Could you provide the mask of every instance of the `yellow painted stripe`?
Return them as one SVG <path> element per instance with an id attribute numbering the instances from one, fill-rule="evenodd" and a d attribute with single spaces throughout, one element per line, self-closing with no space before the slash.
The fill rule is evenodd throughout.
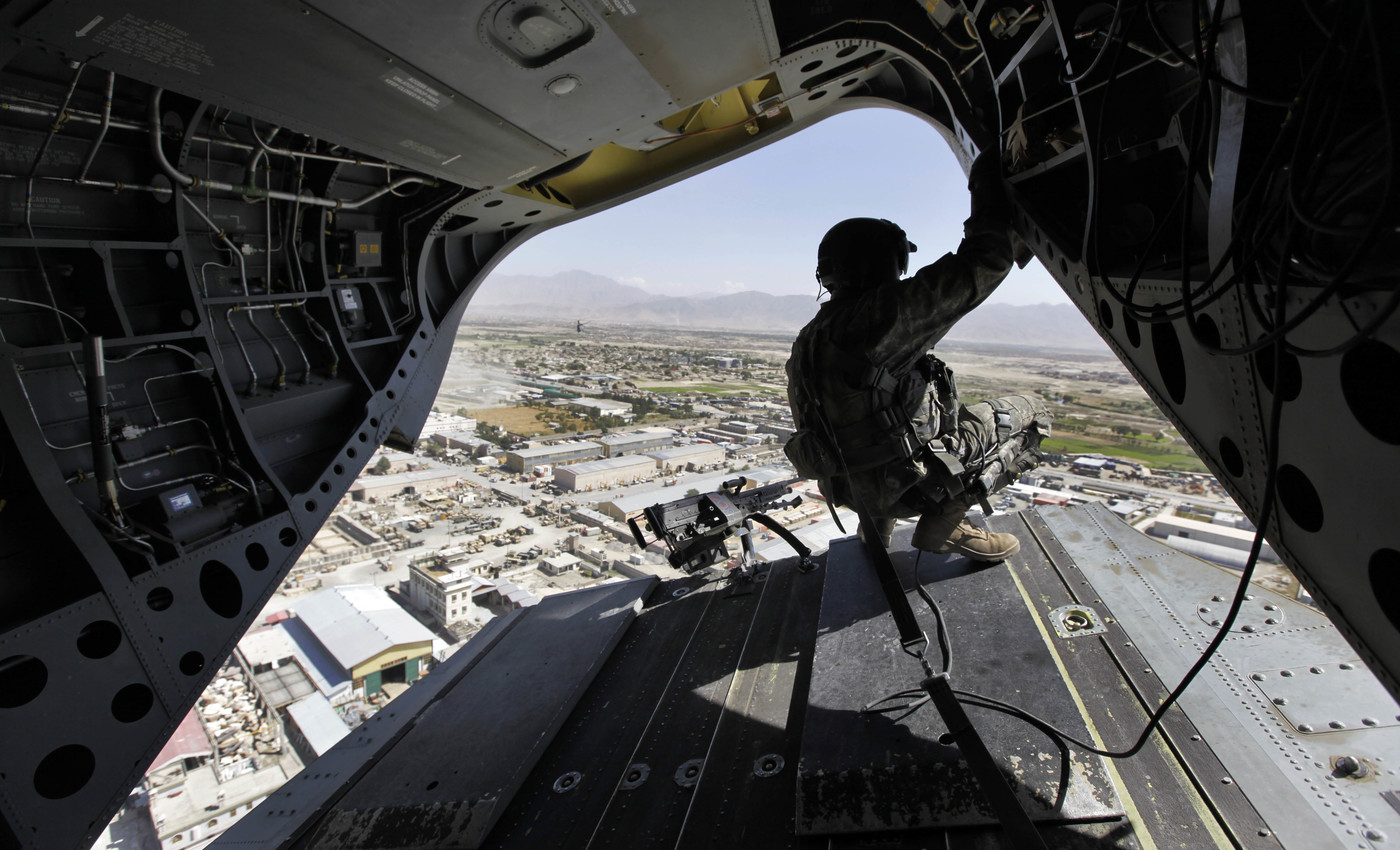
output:
<path id="1" fill-rule="evenodd" d="M 1008 565 L 1008 569 L 1026 607 L 1055 663 L 1070 694 L 1081 714 L 1095 746 L 1100 749 L 1107 749 L 1094 724 L 1029 594 L 1014 570 Z M 1144 850 L 1158 850 L 1155 843 L 1112 759 L 1102 759 L 1118 791 L 1128 817 L 1134 828 L 1134 835 L 1140 842 Z"/>
<path id="2" fill-rule="evenodd" d="M 1236 845 L 1229 839 L 1213 813 L 1180 766 L 1161 735 L 1153 734 L 1153 743 L 1163 756 L 1163 760 L 1176 776 L 1179 786 L 1187 796 L 1198 817 L 1219 850 L 1232 850 Z M 1038 614 L 1028 593 L 1015 571 L 1011 569 L 1010 574 L 1075 703 L 1078 708 L 1095 745 L 1100 749 L 1107 749 L 1094 724 L 1062 660 L 1055 643 Z M 1129 820 L 1136 825 L 1142 825 L 1139 837 L 1145 850 L 1156 850 L 1156 846 L 1120 776 L 1116 770 L 1113 759 L 1103 759 L 1120 792 Z"/>

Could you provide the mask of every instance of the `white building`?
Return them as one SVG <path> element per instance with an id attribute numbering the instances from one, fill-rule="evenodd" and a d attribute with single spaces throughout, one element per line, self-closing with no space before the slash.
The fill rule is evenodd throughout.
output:
<path id="1" fill-rule="evenodd" d="M 298 600 L 294 605 L 296 616 L 326 649 L 350 678 L 353 688 L 368 697 L 380 692 L 386 684 L 410 684 L 419 678 L 432 656 L 434 635 L 389 597 L 383 588 L 367 585 L 345 585 L 320 591 Z"/>
<path id="2" fill-rule="evenodd" d="M 577 440 L 558 443 L 534 445 L 524 448 L 505 452 L 505 466 L 509 471 L 522 472 L 535 466 L 545 464 L 556 465 L 601 455 L 605 452 L 601 445 L 592 441 Z"/>
<path id="3" fill-rule="evenodd" d="M 698 443 L 689 445 L 673 447 L 645 453 L 645 456 L 653 459 L 658 469 L 665 471 L 681 469 L 694 469 L 713 464 L 724 462 L 726 455 L 722 446 L 710 443 Z"/>
<path id="4" fill-rule="evenodd" d="M 553 482 L 563 490 L 577 491 L 609 486 L 619 483 L 630 483 L 640 478 L 652 476 L 656 471 L 655 461 L 647 455 L 637 455 L 610 458 L 562 467 L 554 470 Z"/>
<path id="5" fill-rule="evenodd" d="M 558 555 L 542 558 L 540 562 L 540 569 L 548 574 L 556 576 L 570 570 L 578 569 L 582 561 L 575 555 L 564 553 Z"/>
<path id="6" fill-rule="evenodd" d="M 673 435 L 670 430 L 658 429 L 623 433 L 608 434 L 598 438 L 597 442 L 603 446 L 606 457 L 615 457 L 668 447 L 672 445 Z"/>
<path id="7" fill-rule="evenodd" d="M 1166 539 L 1169 544 L 1175 543 L 1174 539 L 1194 541 L 1246 552 L 1252 548 L 1256 532 L 1230 525 L 1199 521 L 1177 516 L 1163 516 L 1155 519 L 1149 533 L 1154 536 Z M 1277 561 L 1277 556 L 1269 545 L 1264 543 L 1259 557 L 1264 560 Z M 1178 547 L 1199 557 L 1210 551 L 1197 547 Z"/>
<path id="8" fill-rule="evenodd" d="M 349 493 L 355 501 L 365 501 L 409 493 L 423 494 L 456 487 L 461 483 L 461 472 L 437 466 L 395 475 L 363 475 L 351 486 Z"/>
<path id="9" fill-rule="evenodd" d="M 631 422 L 635 417 L 631 404 L 609 399 L 585 398 L 569 399 L 565 405 L 568 409 L 588 415 L 601 416 L 614 416 L 627 422 Z"/>
<path id="10" fill-rule="evenodd" d="M 431 614 L 439 622 L 446 626 L 460 622 L 487 618 L 491 615 L 474 603 L 474 597 L 481 596 L 495 589 L 495 583 L 477 571 L 490 569 L 490 563 L 484 559 L 457 558 L 454 550 L 443 550 L 436 556 L 418 560 L 410 564 L 409 598 L 413 605 Z"/>

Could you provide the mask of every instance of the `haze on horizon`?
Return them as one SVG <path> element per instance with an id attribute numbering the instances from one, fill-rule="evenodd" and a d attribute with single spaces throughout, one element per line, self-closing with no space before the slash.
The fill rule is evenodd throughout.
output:
<path id="1" fill-rule="evenodd" d="M 718 295 L 750 290 L 779 295 L 818 295 L 814 274 L 817 245 L 829 226 L 856 215 L 886 218 L 902 226 L 920 250 L 910 257 L 911 272 L 956 248 L 969 207 L 966 179 L 946 141 L 924 121 L 896 110 L 869 108 L 840 113 L 790 137 L 648 195 L 538 235 L 504 260 L 483 283 L 488 288 L 496 275 L 550 275 L 580 269 L 661 295 Z M 1059 286 L 1035 260 L 1025 269 L 1016 269 L 986 302 L 1012 304 L 1071 303 Z"/>

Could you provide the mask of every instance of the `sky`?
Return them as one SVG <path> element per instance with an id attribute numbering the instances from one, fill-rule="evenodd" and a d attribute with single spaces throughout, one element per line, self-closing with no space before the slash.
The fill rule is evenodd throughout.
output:
<path id="1" fill-rule="evenodd" d="M 945 140 L 925 121 L 895 110 L 866 108 L 837 114 L 785 139 L 649 195 L 540 234 L 505 259 L 491 274 L 550 275 L 578 268 L 662 295 L 713 295 L 752 290 L 778 295 L 817 295 L 814 273 L 817 245 L 828 228 L 842 219 L 860 216 L 886 218 L 902 226 L 919 249 L 910 259 L 911 272 L 956 248 L 969 207 L 966 179 Z M 1034 260 L 1025 270 L 1015 270 L 987 302 L 1017 304 L 1070 303 L 1056 282 Z"/>

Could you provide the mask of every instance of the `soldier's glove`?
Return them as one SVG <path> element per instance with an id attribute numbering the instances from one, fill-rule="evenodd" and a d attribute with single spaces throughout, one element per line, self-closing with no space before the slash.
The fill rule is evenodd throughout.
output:
<path id="1" fill-rule="evenodd" d="M 995 150 L 988 150 L 978 155 L 971 167 L 969 175 L 969 190 L 971 197 L 971 218 L 983 223 L 1002 222 L 1010 223 L 1011 218 L 1011 206 L 1002 175 L 1000 153 Z"/>

